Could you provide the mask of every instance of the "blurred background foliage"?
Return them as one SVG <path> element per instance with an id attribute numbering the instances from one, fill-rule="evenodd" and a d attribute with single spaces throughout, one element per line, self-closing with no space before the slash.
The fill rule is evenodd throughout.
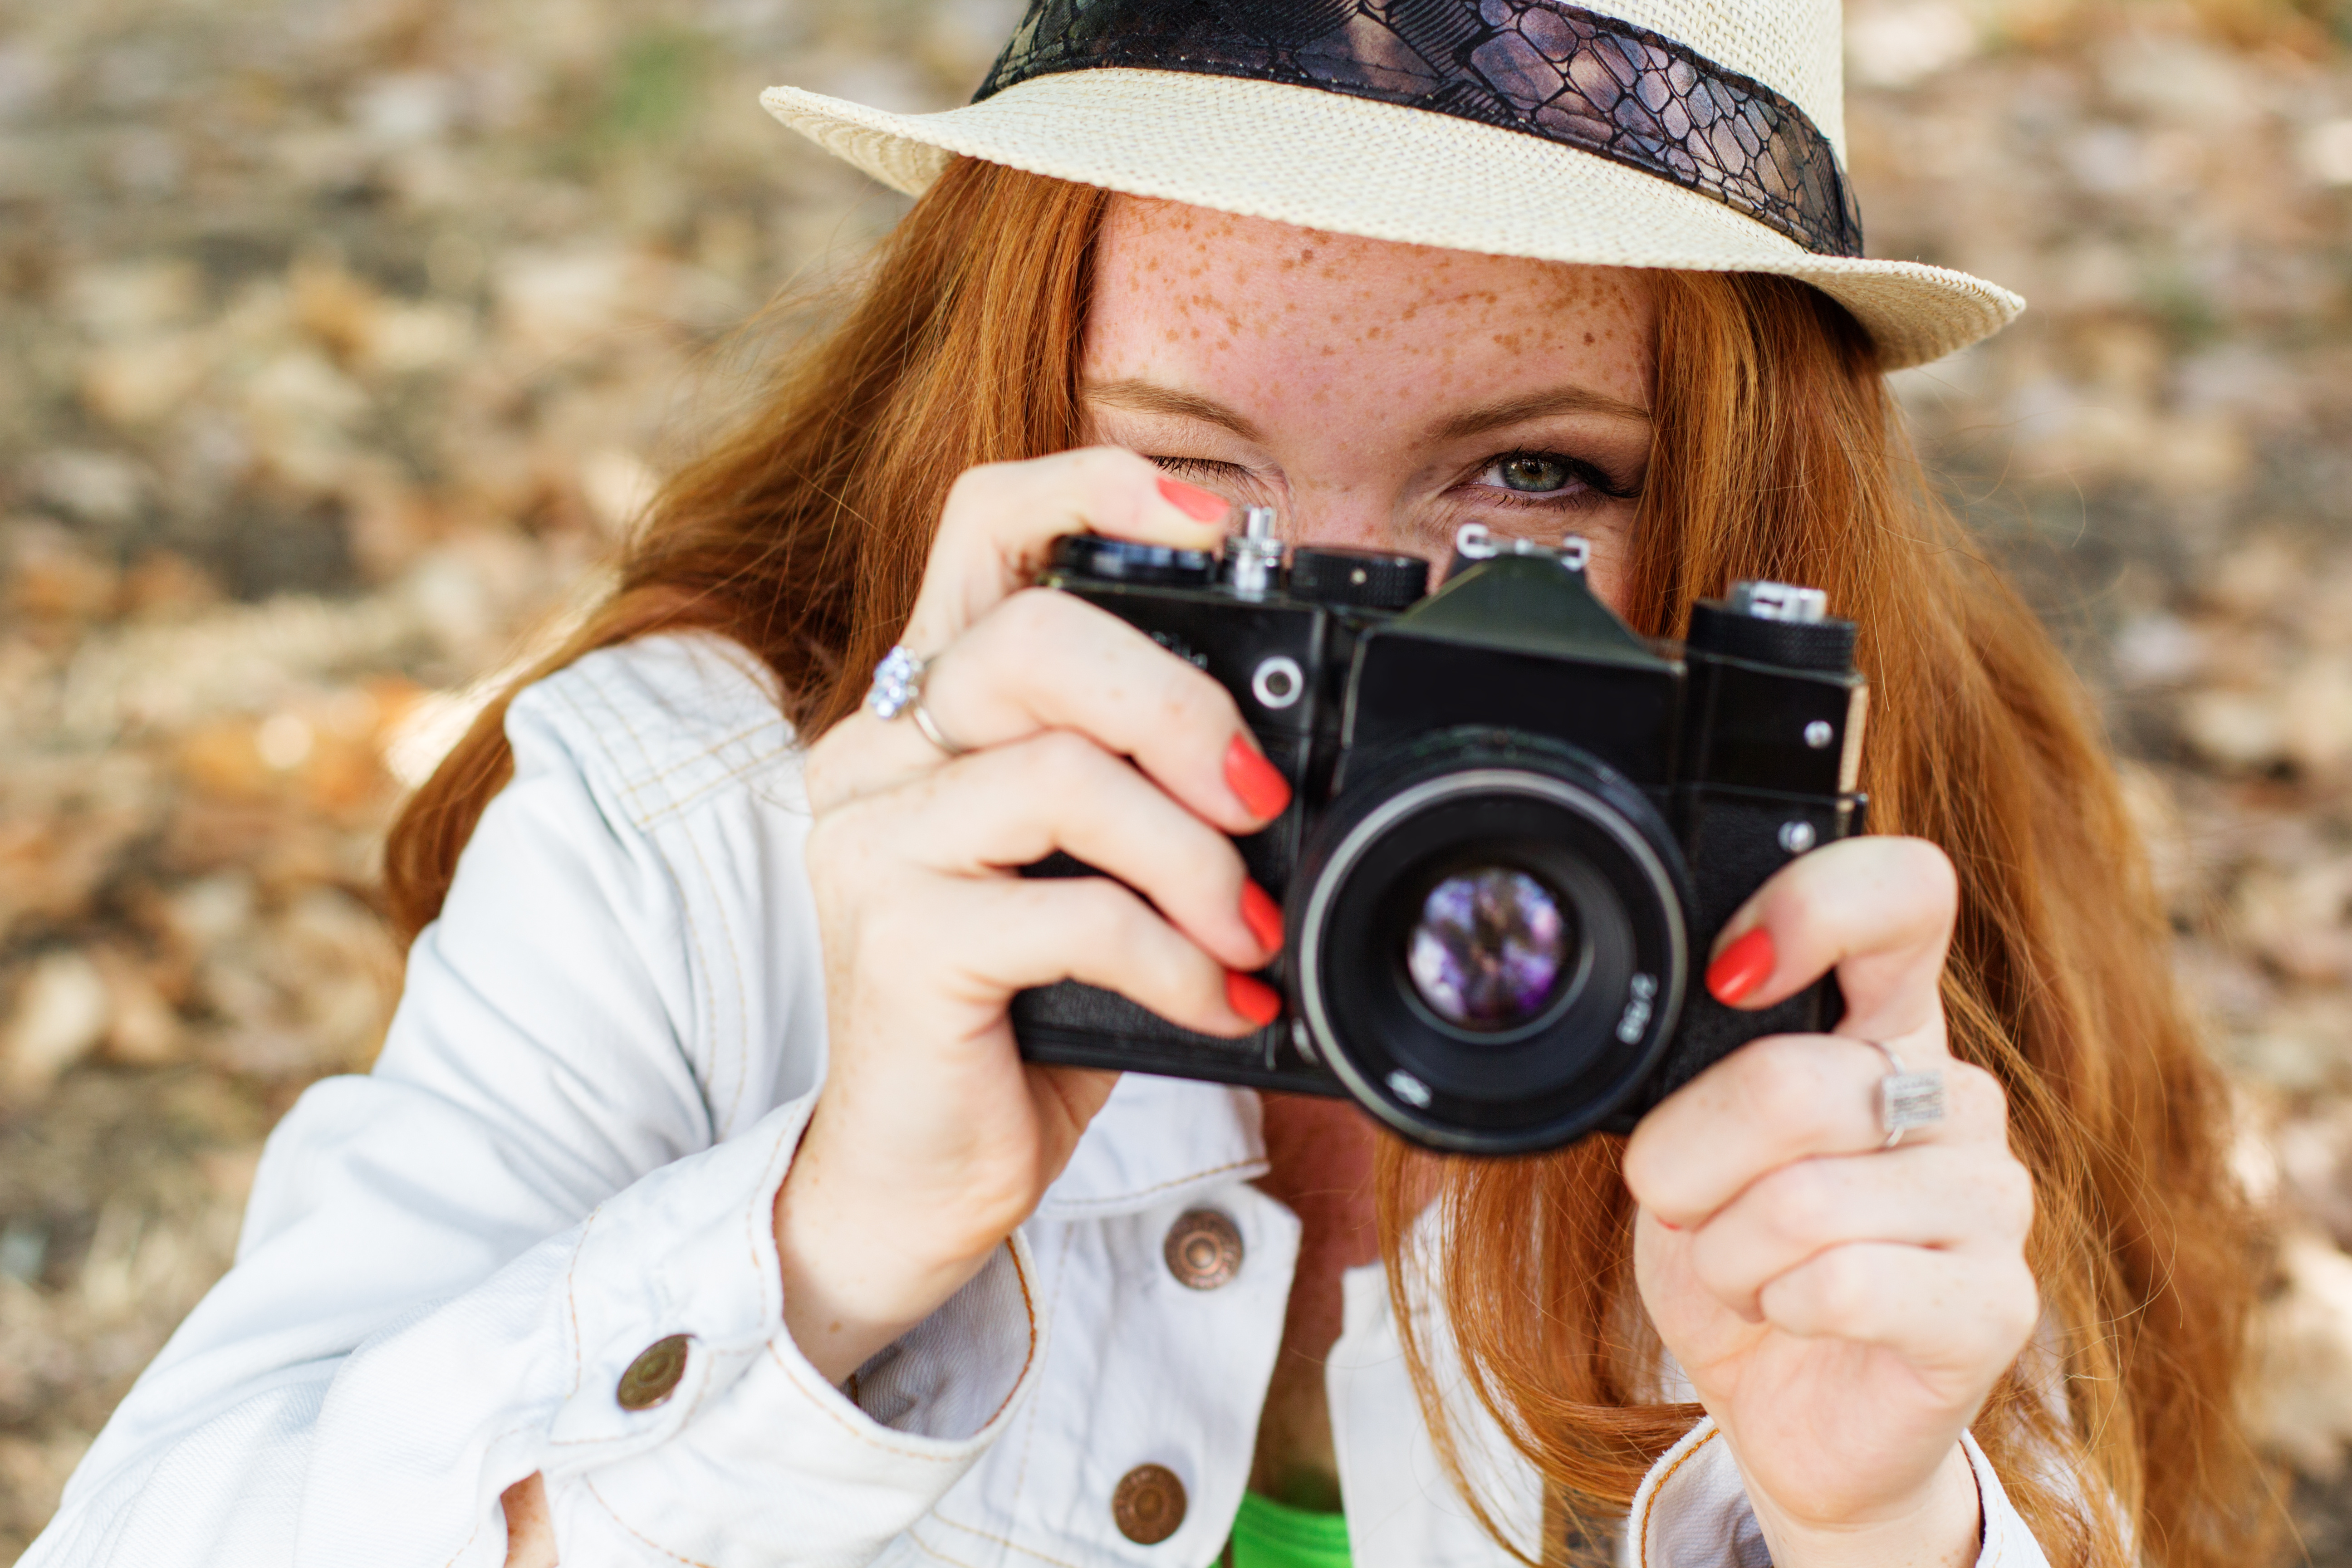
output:
<path id="1" fill-rule="evenodd" d="M 965 98 L 1017 15 L 1005 0 L 0 0 L 0 1555 L 27 1542 L 110 1405 L 228 1260 L 261 1138 L 310 1080 L 368 1064 L 396 992 L 400 960 L 379 921 L 375 867 L 387 816 L 501 678 L 576 616 L 664 469 L 733 405 L 776 332 L 738 331 L 781 288 L 820 300 L 904 206 L 770 123 L 755 93 L 784 80 L 897 109 Z M 2240 1174 L 2279 1216 L 2255 1427 L 2287 1466 L 2312 1560 L 2352 1563 L 2352 0 L 1849 0 L 1849 142 L 1874 253 L 1953 264 L 2018 287 L 2035 308 L 2000 339 L 1895 381 L 1936 479 L 2065 639 L 2110 727 L 2180 936 L 2181 973 L 2238 1087 Z"/>

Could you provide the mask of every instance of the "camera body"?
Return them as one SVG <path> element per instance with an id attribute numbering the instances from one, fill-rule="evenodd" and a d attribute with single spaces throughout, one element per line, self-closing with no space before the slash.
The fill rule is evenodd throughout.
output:
<path id="1" fill-rule="evenodd" d="M 1040 582 L 1114 613 L 1225 686 L 1294 795 L 1281 818 L 1236 842 L 1251 876 L 1285 903 L 1286 947 L 1265 976 L 1285 997 L 1285 1015 L 1254 1036 L 1231 1040 L 1185 1030 L 1116 994 L 1070 982 L 1019 993 L 1011 1017 L 1026 1058 L 1353 1098 L 1404 1136 L 1438 1150 L 1505 1155 L 1552 1148 L 1593 1131 L 1624 1131 L 1664 1096 L 1749 1038 L 1831 1027 L 1841 1005 L 1831 979 L 1772 1007 L 1746 1013 L 1717 1004 L 1697 978 L 1721 925 L 1766 879 L 1800 853 L 1863 830 L 1865 801 L 1855 793 L 1867 690 L 1853 666 L 1853 626 L 1827 617 L 1819 591 L 1759 582 L 1696 606 L 1684 645 L 1639 637 L 1586 584 L 1582 540 L 1555 549 L 1465 528 L 1442 588 L 1427 593 L 1428 563 L 1417 556 L 1279 545 L 1267 510 L 1252 509 L 1245 531 L 1213 555 L 1080 535 L 1061 539 Z M 1095 874 L 1058 855 L 1025 875 Z"/>

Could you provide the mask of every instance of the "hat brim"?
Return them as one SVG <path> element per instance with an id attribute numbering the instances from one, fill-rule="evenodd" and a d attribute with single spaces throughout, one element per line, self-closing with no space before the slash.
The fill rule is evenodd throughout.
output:
<path id="1" fill-rule="evenodd" d="M 769 89 L 761 101 L 780 121 L 894 188 L 919 195 L 961 154 L 1068 181 L 1337 233 L 1430 247 L 1594 265 L 1769 273 L 1802 279 L 1841 301 L 1871 333 L 1887 370 L 1930 362 L 1996 331 L 2024 309 L 2023 299 L 1984 279 L 1921 263 L 1817 256 L 1761 222 L 1659 176 L 1528 134 L 1429 111 L 1295 85 L 1183 72 L 1108 68 L 1034 78 L 968 107 L 926 114 L 898 114 L 786 86 Z"/>

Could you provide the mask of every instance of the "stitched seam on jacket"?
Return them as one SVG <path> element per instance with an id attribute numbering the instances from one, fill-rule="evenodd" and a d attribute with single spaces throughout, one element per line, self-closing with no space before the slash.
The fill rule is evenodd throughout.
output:
<path id="1" fill-rule="evenodd" d="M 713 1035 L 702 1088 L 717 1141 L 734 1126 L 748 1086 L 748 1002 L 744 984 L 744 967 L 717 882 L 691 825 L 680 826 L 694 857 L 729 958 L 738 1010 L 732 1033 L 735 1076 L 724 1112 L 714 1103 L 718 1068 L 716 978 L 705 956 L 705 969 L 711 981 L 709 1024 Z M 682 816 L 687 806 L 732 780 L 739 779 L 789 752 L 789 746 L 781 746 L 734 767 L 655 811 L 640 811 L 635 823 L 648 837 L 664 819 Z M 657 771 L 637 786 L 623 785 L 625 795 L 632 800 L 658 780 L 716 755 L 757 729 L 716 742 L 694 756 Z M 618 702 L 606 699 L 615 717 L 651 768 L 653 752 Z M 681 886 L 679 889 L 698 955 L 703 956 L 698 930 Z M 669 855 L 653 845 L 676 880 L 679 880 Z"/>
<path id="2" fill-rule="evenodd" d="M 775 717 L 763 718 L 710 743 L 707 749 L 692 756 L 683 758 L 624 786 L 625 793 L 633 796 L 643 794 L 674 774 L 725 750 L 743 743 L 782 721 L 780 714 Z"/>
<path id="3" fill-rule="evenodd" d="M 707 1112 L 712 1116 L 714 1142 L 718 1142 L 718 1116 L 710 1100 L 717 1068 L 715 1037 L 719 1026 L 715 970 L 704 947 L 699 922 L 695 920 L 691 902 L 672 858 L 651 841 L 651 824 L 657 813 L 637 821 L 638 829 L 648 836 L 648 847 L 658 856 L 678 895 L 679 909 L 707 983 L 709 1044 L 700 1086 Z M 739 1013 L 735 1033 L 740 1061 L 743 1045 L 742 985 L 740 957 L 735 952 L 731 931 L 724 930 L 724 908 L 706 863 L 701 866 L 706 887 L 710 889 L 714 910 L 719 912 L 734 974 Z M 622 704 L 606 696 L 606 704 L 649 768 L 654 765 L 654 753 Z M 700 863 L 700 850 L 688 828 L 687 837 Z M 740 1104 L 743 1072 L 739 1070 L 735 1101 Z"/>
<path id="4" fill-rule="evenodd" d="M 793 744 L 787 743 L 758 754 L 697 786 L 686 794 L 671 797 L 668 804 L 644 815 L 639 820 L 640 826 L 649 828 L 668 817 L 682 814 L 718 790 L 768 767 L 794 750 Z"/>
<path id="5" fill-rule="evenodd" d="M 733 1031 L 735 1079 L 731 1098 L 723 1119 L 713 1105 L 714 1133 L 722 1136 L 721 1127 L 732 1127 L 748 1080 L 748 1025 L 749 1006 L 744 980 L 744 967 L 717 882 L 691 826 L 680 826 L 710 899 L 713 913 L 730 959 L 738 1011 Z M 715 1039 L 710 1070 L 715 1080 L 717 1066 Z M 714 984 L 712 1024 L 717 1025 Z M 706 1101 L 716 1085 L 705 1085 Z"/>
<path id="6" fill-rule="evenodd" d="M 1017 1517 L 1020 1498 L 1024 1489 L 1026 1470 L 1034 1451 L 1035 1433 L 1045 1402 L 1041 1398 L 1032 1402 L 1030 1417 L 1024 1429 L 1021 1457 L 1016 1470 L 1008 1508 Z M 1064 1226 L 1061 1254 L 1056 1263 L 1055 1295 L 1047 1310 L 1048 1317 L 1058 1311 L 1059 1300 L 1068 1278 L 1068 1258 L 1076 1235 L 1075 1226 Z"/>
<path id="7" fill-rule="evenodd" d="M 1651 1516 L 1656 1507 L 1658 1500 L 1679 1469 L 1721 1435 L 1721 1428 L 1717 1426 L 1679 1458 L 1660 1479 L 1644 1507 L 1639 1531 L 1639 1551 L 1636 1560 L 1638 1568 L 1649 1568 L 1649 1528 Z"/>
<path id="8" fill-rule="evenodd" d="M 606 747 L 599 747 L 616 766 L 615 786 L 623 797 L 632 803 L 659 783 L 772 728 L 782 728 L 787 739 L 733 768 L 722 778 L 695 786 L 686 796 L 673 796 L 656 816 L 682 805 L 693 797 L 793 750 L 798 743 L 789 721 L 765 690 L 760 694 L 768 706 L 760 720 L 735 731 L 690 755 L 662 765 L 653 749 L 646 745 L 628 717 L 629 708 L 593 668 L 577 662 L 530 689 L 543 692 L 542 700 L 560 700 L 585 721 L 588 718 L 572 687 L 590 689 L 617 724 L 636 742 L 641 768 L 633 777 Z M 759 683 L 754 674 L 735 665 L 735 671 L 757 688 Z M 601 742 L 602 734 L 592 722 L 589 731 Z M 620 648 L 598 651 L 619 653 Z"/>
<path id="9" fill-rule="evenodd" d="M 644 760 L 649 771 L 635 781 L 618 780 L 624 795 L 634 798 L 659 782 L 744 741 L 778 723 L 789 724 L 772 693 L 765 689 L 759 668 L 748 668 L 730 654 L 740 653 L 746 659 L 751 657 L 722 634 L 709 633 L 675 638 L 694 663 L 705 657 L 713 658 L 758 690 L 767 708 L 761 720 L 736 731 L 713 743 L 698 753 L 659 766 L 648 752 Z M 578 678 L 584 683 L 596 686 L 607 705 L 619 719 L 623 706 L 593 674 L 584 673 Z M 612 649 L 599 650 L 623 656 L 625 649 L 644 650 L 644 639 Z M 640 675 L 639 682 L 651 688 L 656 683 Z M 669 693 L 662 690 L 657 694 L 666 700 Z"/>
<path id="10" fill-rule="evenodd" d="M 941 1513 L 935 1507 L 929 1517 L 937 1522 L 1004 1547 L 1008 1550 L 1060 1568 L 1079 1568 L 1078 1564 L 1035 1551 L 1002 1535 L 957 1521 Z"/>
<path id="11" fill-rule="evenodd" d="M 1265 1163 L 1265 1156 L 1256 1156 L 1211 1167 L 1127 1192 L 1075 1201 L 1066 1206 L 1056 1205 L 1059 1213 L 1081 1214 L 1089 1218 L 1104 1217 L 1097 1211 L 1106 1206 L 1128 1203 L 1171 1188 L 1193 1183 L 1230 1172 Z"/>
<path id="12" fill-rule="evenodd" d="M 982 1430 L 985 1430 L 1009 1408 L 1035 1357 L 1038 1340 L 1037 1315 L 1033 1293 L 1025 1271 L 1021 1267 L 1018 1255 L 1009 1240 L 1003 1244 L 1010 1258 L 1022 1295 L 1028 1334 L 1028 1345 L 1020 1372 L 1003 1399 L 983 1424 Z"/>
<path id="13" fill-rule="evenodd" d="M 937 1561 L 950 1564 L 954 1568 L 975 1568 L 975 1565 L 951 1555 L 939 1546 L 922 1537 L 915 1525 L 909 1527 L 904 1535 L 922 1552 Z"/>
<path id="14" fill-rule="evenodd" d="M 719 631 L 701 629 L 673 633 L 659 633 L 638 641 L 667 640 L 690 650 L 689 657 L 698 661 L 705 659 L 721 664 L 756 690 L 767 708 L 763 709 L 782 719 L 782 683 L 769 667 L 740 642 Z"/>
<path id="15" fill-rule="evenodd" d="M 681 923 L 702 978 L 689 977 L 689 989 L 697 993 L 695 1000 L 698 1014 L 708 1005 L 708 1033 L 716 1035 L 716 994 L 708 994 L 708 978 L 713 971 L 685 889 L 670 857 L 649 841 L 647 847 L 656 856 L 675 891 Z M 650 760 L 650 751 L 623 710 L 606 698 L 606 707 L 642 756 Z M 707 1058 L 695 1075 L 706 1113 L 715 1115 L 709 1101 L 711 1064 Z M 584 725 L 593 732 L 593 721 L 577 700 L 568 691 L 561 692 L 562 699 Z M 693 1054 L 690 1042 L 687 1058 L 692 1067 Z M 604 750 L 608 759 L 614 761 L 608 747 Z"/>
<path id="16" fill-rule="evenodd" d="M 851 1436 L 875 1449 L 903 1458 L 929 1463 L 950 1464 L 963 1462 L 964 1456 L 926 1454 L 877 1440 L 830 1408 L 818 1397 L 803 1387 L 771 1341 L 766 1347 L 767 1353 L 786 1374 L 789 1385 L 822 1414 L 849 1433 Z"/>
<path id="17" fill-rule="evenodd" d="M 584 1381 L 584 1339 L 580 1329 L 576 1280 L 579 1260 L 585 1248 L 588 1235 L 604 1205 L 599 1205 L 583 1219 L 581 1234 L 566 1269 L 565 1281 L 566 1306 L 572 1327 L 572 1346 L 573 1352 L 573 1373 L 572 1387 L 565 1396 L 567 1402 L 578 1395 Z"/>
<path id="18" fill-rule="evenodd" d="M 450 1559 L 446 1560 L 443 1568 L 452 1568 L 467 1552 L 476 1539 L 481 1534 L 481 1521 L 478 1519 L 472 1530 Z M 503 1513 L 503 1496 L 499 1503 Z"/>
<path id="19" fill-rule="evenodd" d="M 686 781 L 687 795 L 682 795 L 667 789 L 660 790 L 649 806 L 640 799 L 647 791 L 654 791 L 668 777 L 719 759 L 740 743 L 740 737 L 729 737 L 705 742 L 653 775 L 635 784 L 621 783 L 621 794 L 644 814 L 636 817 L 641 825 L 675 808 L 679 801 L 707 788 L 707 784 L 690 778 Z M 729 762 L 719 777 L 722 780 L 744 765 L 740 762 Z"/>
<path id="20" fill-rule="evenodd" d="M 745 1216 L 745 1242 L 751 1268 L 755 1278 L 762 1274 L 759 1250 L 759 1238 L 761 1216 L 760 1205 L 755 1202 L 747 1211 Z M 775 1283 L 776 1319 L 780 1321 L 782 1314 L 782 1284 L 780 1269 Z M 785 1136 L 780 1128 L 768 1158 L 772 1163 Z M 763 1300 L 768 1298 L 767 1280 L 763 1279 L 760 1283 Z M 772 1227 L 773 1204 L 768 1205 L 769 1226 Z"/>
<path id="21" fill-rule="evenodd" d="M 442 1568 L 450 1568 L 463 1557 L 473 1542 L 482 1533 L 478 1518 L 473 1530 L 453 1556 L 445 1563 Z M 493 1436 L 488 1446 L 492 1448 L 504 1440 L 520 1433 L 531 1429 L 535 1423 L 524 1422 L 507 1428 Z M 504 1512 L 504 1495 L 502 1491 L 499 1505 L 502 1517 Z M 541 1474 L 542 1489 L 546 1483 Z"/>
<path id="22" fill-rule="evenodd" d="M 740 745 L 772 725 L 790 726 L 779 708 L 755 723 L 712 742 L 692 754 L 664 765 L 657 763 L 654 749 L 646 745 L 627 715 L 626 705 L 615 699 L 593 675 L 583 674 L 582 682 L 594 686 L 617 721 L 637 745 L 645 771 L 633 781 L 625 776 L 615 781 L 624 798 L 630 803 L 636 826 L 643 829 L 725 784 L 740 777 L 793 749 L 790 740 L 730 767 L 718 778 L 693 784 L 684 795 L 666 793 L 668 804 L 646 812 L 639 797 L 664 781 Z M 773 709 L 773 699 L 761 695 Z M 750 675 L 737 667 L 736 673 Z"/>
<path id="23" fill-rule="evenodd" d="M 688 1564 L 689 1568 L 713 1568 L 709 1564 L 679 1553 L 646 1535 L 622 1518 L 595 1488 L 592 1479 L 583 1477 L 583 1484 L 610 1519 L 631 1535 L 647 1546 L 679 1563 Z"/>

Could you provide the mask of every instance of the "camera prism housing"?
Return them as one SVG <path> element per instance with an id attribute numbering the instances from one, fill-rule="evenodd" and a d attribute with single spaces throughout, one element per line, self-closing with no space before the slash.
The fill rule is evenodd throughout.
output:
<path id="1" fill-rule="evenodd" d="M 1627 1132 L 1644 1110 L 1737 1047 L 1762 1035 L 1828 1029 L 1842 1005 L 1832 979 L 1761 1011 L 1735 1011 L 1707 995 L 1698 975 L 1722 924 L 1774 871 L 1814 847 L 1863 831 L 1865 802 L 1856 792 L 1867 689 L 1853 667 L 1854 626 L 1828 616 L 1819 590 L 1743 582 L 1724 601 L 1700 601 L 1681 645 L 1636 635 L 1591 591 L 1580 539 L 1556 549 L 1464 528 L 1443 587 L 1427 593 L 1429 563 L 1412 555 L 1279 545 L 1266 510 L 1252 509 L 1246 531 L 1213 555 L 1076 534 L 1059 541 L 1040 583 L 1114 613 L 1225 686 L 1294 796 L 1281 818 L 1236 842 L 1250 875 L 1285 904 L 1286 948 L 1264 976 L 1285 998 L 1284 1016 L 1256 1035 L 1231 1040 L 1182 1028 L 1114 993 L 1070 982 L 1018 993 L 1011 1015 L 1026 1058 L 1352 1098 L 1408 1139 L 1444 1151 L 1506 1155 L 1554 1148 L 1593 1131 Z M 1097 874 L 1059 855 L 1024 875 Z"/>

